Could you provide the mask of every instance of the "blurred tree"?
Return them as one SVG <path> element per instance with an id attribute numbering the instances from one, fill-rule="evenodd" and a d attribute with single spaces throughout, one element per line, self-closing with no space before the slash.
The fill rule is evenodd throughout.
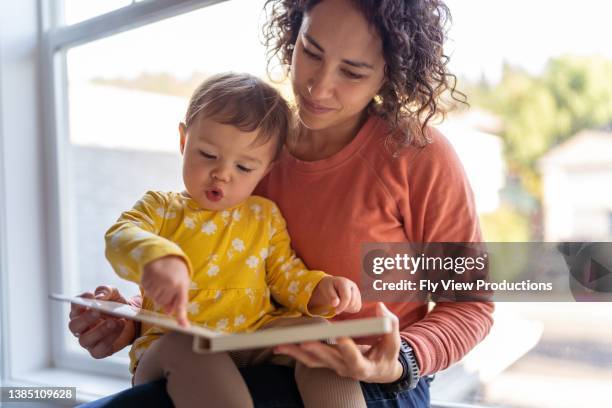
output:
<path id="1" fill-rule="evenodd" d="M 509 171 L 519 176 L 525 189 L 539 200 L 541 194 L 540 179 L 537 169 L 537 160 L 555 145 L 561 143 L 582 129 L 601 127 L 612 122 L 612 61 L 597 56 L 589 57 L 579 57 L 567 55 L 550 60 L 540 77 L 531 75 L 518 68 L 505 64 L 501 81 L 495 85 L 491 85 L 482 80 L 475 84 L 468 85 L 467 90 L 471 103 L 493 111 L 501 117 L 504 125 L 502 135 L 504 141 L 505 153 Z"/>

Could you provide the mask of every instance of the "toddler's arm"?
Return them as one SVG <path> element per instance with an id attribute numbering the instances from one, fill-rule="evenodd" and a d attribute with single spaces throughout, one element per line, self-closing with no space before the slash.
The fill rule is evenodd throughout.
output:
<path id="1" fill-rule="evenodd" d="M 134 206 L 131 210 L 124 212 L 117 221 L 106 233 L 106 256 L 116 273 L 121 277 L 141 285 L 146 295 L 169 313 L 178 312 L 180 323 L 186 323 L 186 308 L 188 286 L 191 274 L 191 268 L 188 258 L 177 244 L 159 235 L 164 219 L 162 215 L 166 213 L 167 201 L 162 193 L 147 192 Z"/>
<path id="2" fill-rule="evenodd" d="M 277 208 L 272 213 L 270 249 L 266 262 L 266 273 L 268 285 L 275 300 L 281 304 L 290 308 L 299 310 L 302 314 L 331 317 L 343 311 L 355 311 L 360 309 L 361 303 L 359 292 L 355 284 L 347 279 L 330 276 L 321 271 L 309 270 L 293 251 L 284 219 Z"/>

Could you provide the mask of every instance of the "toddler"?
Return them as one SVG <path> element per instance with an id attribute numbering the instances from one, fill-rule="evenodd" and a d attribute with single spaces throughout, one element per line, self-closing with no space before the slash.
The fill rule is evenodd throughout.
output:
<path id="1" fill-rule="evenodd" d="M 265 175 L 282 148 L 292 122 L 290 109 L 276 90 L 259 79 L 247 74 L 228 73 L 215 76 L 204 82 L 192 95 L 184 122 L 179 125 L 185 192 L 148 192 L 107 231 L 106 238 L 106 256 L 119 276 L 139 284 L 143 295 L 143 308 L 173 313 L 182 325 L 193 323 L 218 331 L 239 332 L 318 321 L 342 312 L 357 312 L 361 307 L 360 291 L 352 281 L 306 268 L 292 250 L 284 219 L 274 203 L 264 198 L 251 195 L 257 184 Z M 277 359 L 269 349 L 229 353 L 193 354 L 191 337 L 144 324 L 130 351 L 130 367 L 135 385 L 166 377 L 169 394 L 176 406 L 252 407 L 251 397 L 237 367 Z M 309 368 L 296 361 L 295 378 L 305 406 L 365 406 L 359 382 L 337 376 L 332 370 Z"/>

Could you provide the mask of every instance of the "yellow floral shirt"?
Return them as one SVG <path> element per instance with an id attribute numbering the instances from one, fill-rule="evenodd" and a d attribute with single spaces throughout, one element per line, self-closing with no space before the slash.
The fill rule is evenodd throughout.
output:
<path id="1" fill-rule="evenodd" d="M 201 209 L 194 200 L 180 193 L 148 191 L 130 210 L 123 213 L 117 222 L 106 232 L 106 257 L 120 277 L 140 284 L 143 266 L 153 260 L 170 255 L 182 257 L 189 266 L 191 280 L 187 310 L 190 322 L 213 330 L 229 332 L 252 331 L 279 317 L 312 315 L 307 306 L 314 288 L 326 274 L 320 271 L 309 271 L 292 250 L 284 219 L 274 202 L 254 195 L 238 205 L 223 211 L 212 211 Z M 134 371 L 141 354 L 165 331 L 154 326 L 143 324 L 140 337 L 136 339 L 130 352 L 130 371 Z M 158 311 L 150 298 L 143 296 L 143 308 Z M 334 313 L 321 309 L 320 315 L 331 317 Z"/>

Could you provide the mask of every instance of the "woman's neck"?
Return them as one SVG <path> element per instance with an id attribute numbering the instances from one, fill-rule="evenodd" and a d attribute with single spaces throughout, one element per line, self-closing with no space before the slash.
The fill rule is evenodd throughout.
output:
<path id="1" fill-rule="evenodd" d="M 289 145 L 290 152 L 295 157 L 301 160 L 308 161 L 313 161 L 322 160 L 332 156 L 340 151 L 352 141 L 355 137 L 367 118 L 367 115 L 364 114 L 355 121 L 345 123 L 324 129 L 309 129 L 304 126 L 300 126 L 297 139 L 294 143 Z"/>

